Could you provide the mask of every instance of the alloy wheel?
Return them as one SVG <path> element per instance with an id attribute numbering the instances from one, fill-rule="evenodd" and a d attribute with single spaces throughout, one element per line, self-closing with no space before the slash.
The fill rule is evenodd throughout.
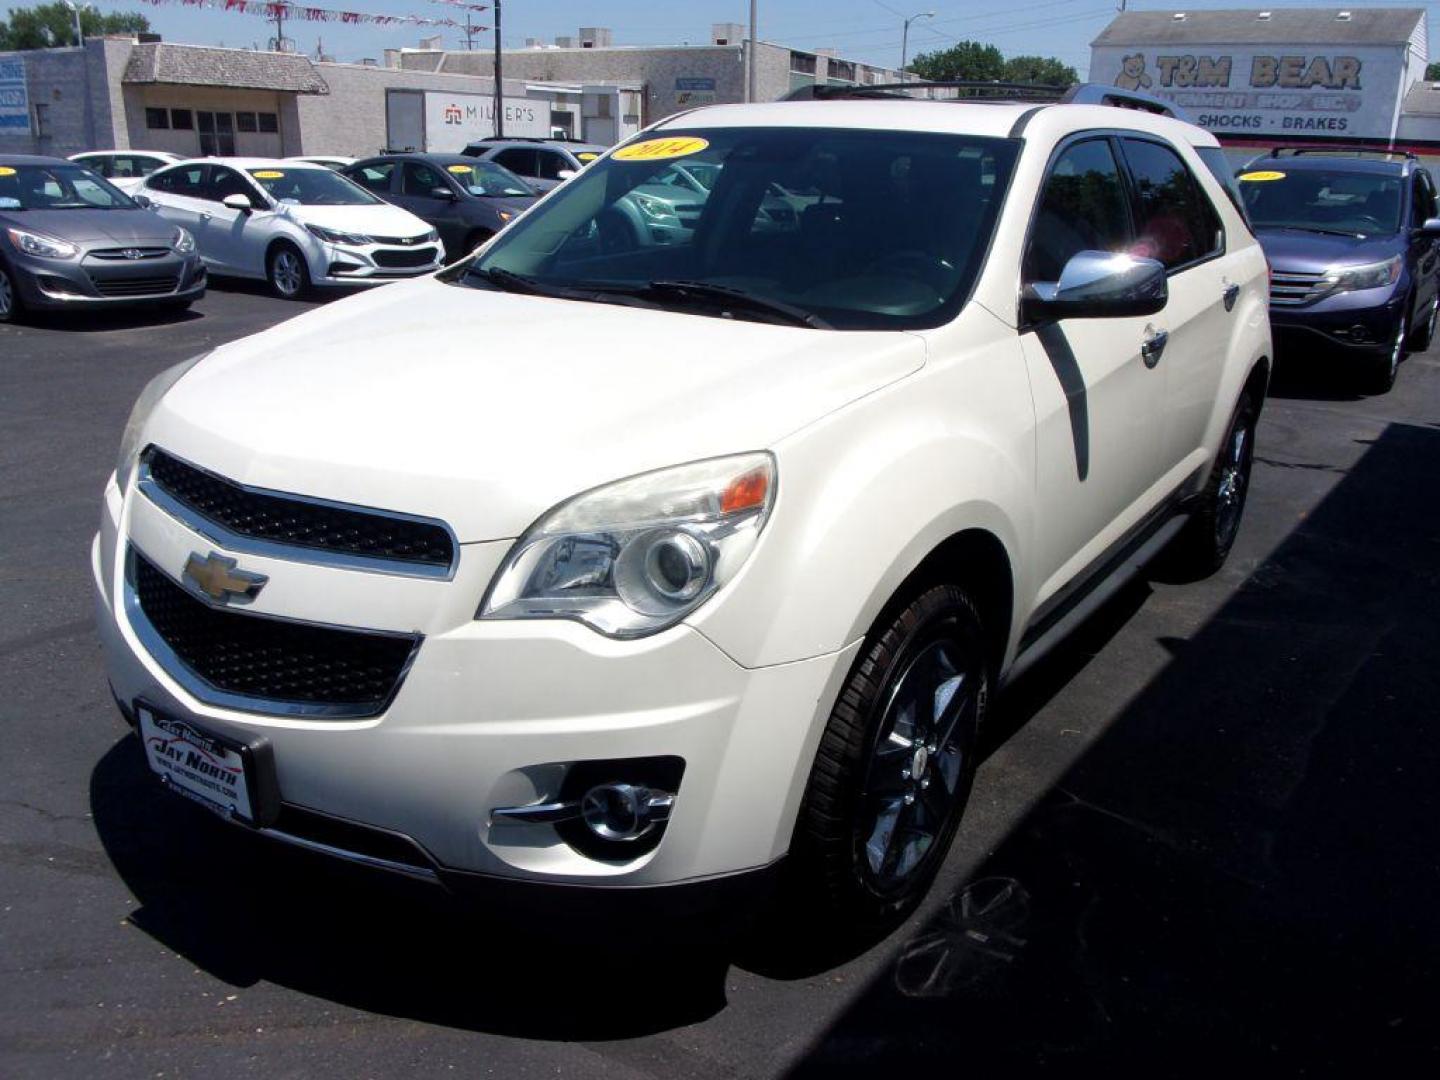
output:
<path id="1" fill-rule="evenodd" d="M 1407 328 L 1406 321 L 1402 319 L 1394 341 L 1388 357 L 1388 378 L 1392 383 L 1398 371 L 1403 354 Z"/>
<path id="2" fill-rule="evenodd" d="M 1425 339 L 1427 349 L 1434 342 L 1434 338 L 1437 321 L 1437 317 L 1440 317 L 1440 294 L 1431 300 Z"/>
<path id="3" fill-rule="evenodd" d="M 972 722 L 983 682 L 978 659 L 966 657 L 958 641 L 945 637 L 922 648 L 895 679 L 887 698 L 867 772 L 856 828 L 862 863 L 873 889 L 884 896 L 903 892 L 942 837 L 960 799 L 965 766 L 964 724 Z"/>
<path id="4" fill-rule="evenodd" d="M 1233 430 L 1227 445 L 1215 497 L 1215 521 L 1216 539 L 1222 547 L 1228 546 L 1238 528 L 1244 504 L 1252 452 L 1251 427 L 1243 422 Z"/>
<path id="5" fill-rule="evenodd" d="M 9 276 L 4 270 L 0 268 L 0 321 L 10 319 L 14 309 L 14 297 L 13 288 Z"/>
<path id="6" fill-rule="evenodd" d="M 303 284 L 303 271 L 298 257 L 293 251 L 281 250 L 272 259 L 272 279 L 277 290 L 286 297 L 292 297 L 298 294 Z"/>

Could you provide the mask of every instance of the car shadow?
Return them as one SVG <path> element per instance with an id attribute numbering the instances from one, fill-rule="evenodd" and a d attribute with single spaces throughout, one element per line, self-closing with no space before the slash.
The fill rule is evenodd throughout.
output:
<path id="1" fill-rule="evenodd" d="M 190 307 L 182 308 L 149 305 L 90 311 L 25 311 L 18 324 L 41 330 L 58 330 L 81 333 L 104 333 L 118 330 L 150 328 L 181 324 L 203 318 L 203 314 Z"/>
<path id="2" fill-rule="evenodd" d="M 1322 348 L 1281 350 L 1277 348 L 1268 396 L 1279 399 L 1342 402 L 1359 401 L 1370 395 L 1365 387 L 1366 375 L 1355 357 Z"/>
<path id="3" fill-rule="evenodd" d="M 1161 642 L 1174 658 L 1048 791 L 931 919 L 900 942 L 894 956 L 793 1069 L 792 1076 L 866 1076 L 917 1069 L 977 1069 L 1153 1072 L 1167 1076 L 1211 1075 L 1244 1062 L 1286 1076 L 1399 1066 L 1426 1074 L 1440 1061 L 1440 925 L 1433 902 L 1440 889 L 1440 743 L 1433 731 L 1440 691 L 1440 431 L 1392 423 L 1322 501 L 1192 638 Z"/>
<path id="4" fill-rule="evenodd" d="M 365 1011 L 461 1029 L 533 1038 L 592 1041 L 642 1036 L 703 1020 L 725 1007 L 725 943 L 688 939 L 680 949 L 649 927 L 631 931 L 609 924 L 585 931 L 455 898 L 435 885 L 340 863 L 249 834 L 162 790 L 151 778 L 138 739 L 128 734 L 113 745 L 93 770 L 89 789 L 93 819 L 106 854 L 138 902 L 127 921 L 211 975 L 237 988 L 266 982 Z"/>

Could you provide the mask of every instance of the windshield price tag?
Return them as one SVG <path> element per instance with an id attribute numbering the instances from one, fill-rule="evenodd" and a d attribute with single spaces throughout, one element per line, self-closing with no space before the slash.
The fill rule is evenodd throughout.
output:
<path id="1" fill-rule="evenodd" d="M 0 177 L 8 177 L 16 175 L 16 170 L 10 167 L 0 166 Z"/>
<path id="2" fill-rule="evenodd" d="M 254 171 L 253 175 L 256 179 L 265 180 L 275 180 L 284 178 L 284 172 L 273 170 Z"/>
<path id="3" fill-rule="evenodd" d="M 651 161 L 666 160 L 695 154 L 707 148 L 709 144 L 707 140 L 695 137 L 677 137 L 650 139 L 629 145 L 615 152 L 612 156 L 612 160 L 627 161 Z"/>
<path id="4" fill-rule="evenodd" d="M 1280 180 L 1285 178 L 1287 174 L 1279 171 L 1262 170 L 1249 172 L 1239 175 L 1238 180 L 1245 182 L 1259 182 Z"/>
<path id="5" fill-rule="evenodd" d="M 454 164 L 448 167 L 448 171 L 453 174 L 462 175 L 471 173 L 473 166 L 465 164 Z"/>

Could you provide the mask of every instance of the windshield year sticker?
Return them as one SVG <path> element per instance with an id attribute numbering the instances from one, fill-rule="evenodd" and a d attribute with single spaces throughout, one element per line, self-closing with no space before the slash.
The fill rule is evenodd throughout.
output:
<path id="1" fill-rule="evenodd" d="M 448 167 L 448 171 L 453 174 L 462 175 L 470 173 L 473 167 L 467 164 L 455 164 Z"/>
<path id="2" fill-rule="evenodd" d="M 254 177 L 261 180 L 275 180 L 284 178 L 284 172 L 273 170 L 263 170 L 252 173 Z"/>
<path id="3" fill-rule="evenodd" d="M 612 160 L 629 161 L 654 161 L 671 159 L 695 154 L 707 148 L 709 144 L 705 139 L 693 137 L 677 137 L 651 139 L 632 144 L 617 151 L 612 155 Z"/>
<path id="4" fill-rule="evenodd" d="M 1242 174 L 1237 178 L 1243 182 L 1259 182 L 1279 180 L 1285 178 L 1287 174 L 1283 172 L 1265 170 L 1267 171 L 1253 171 Z"/>
<path id="5" fill-rule="evenodd" d="M 8 177 L 16 175 L 16 170 L 10 167 L 0 166 L 0 177 Z"/>

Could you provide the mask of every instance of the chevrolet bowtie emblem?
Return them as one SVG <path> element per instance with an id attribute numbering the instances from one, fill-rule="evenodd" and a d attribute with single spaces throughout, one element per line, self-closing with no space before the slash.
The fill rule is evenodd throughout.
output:
<path id="1" fill-rule="evenodd" d="M 212 600 L 223 604 L 233 599 L 253 600 L 269 579 L 264 575 L 238 570 L 236 560 L 212 552 L 203 557 L 197 553 L 192 553 L 185 564 L 182 576 L 186 581 Z"/>

